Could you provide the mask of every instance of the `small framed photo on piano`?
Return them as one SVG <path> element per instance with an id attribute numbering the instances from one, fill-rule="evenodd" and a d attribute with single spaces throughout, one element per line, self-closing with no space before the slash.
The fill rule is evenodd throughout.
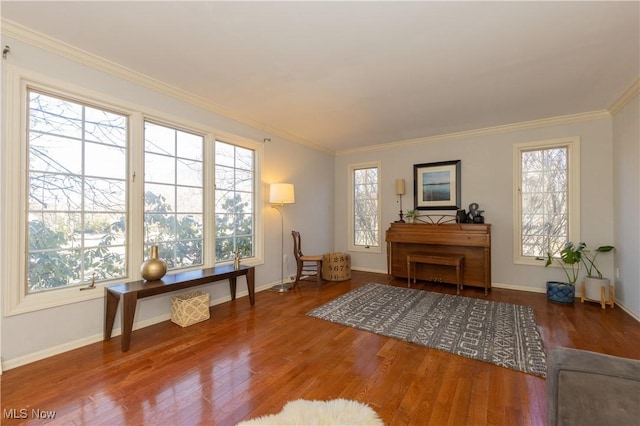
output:
<path id="1" fill-rule="evenodd" d="M 414 205 L 417 210 L 456 210 L 460 209 L 461 201 L 461 160 L 418 164 L 414 164 Z"/>

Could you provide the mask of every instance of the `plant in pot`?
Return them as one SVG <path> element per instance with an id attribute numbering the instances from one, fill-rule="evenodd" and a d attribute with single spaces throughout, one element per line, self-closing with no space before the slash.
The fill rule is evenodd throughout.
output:
<path id="1" fill-rule="evenodd" d="M 590 300 L 600 301 L 602 307 L 604 309 L 606 301 L 610 301 L 613 307 L 613 298 L 611 297 L 610 282 L 608 278 L 604 277 L 596 263 L 597 256 L 601 253 L 605 253 L 613 251 L 614 247 L 610 245 L 604 245 L 592 250 L 585 249 L 583 252 L 582 261 L 586 270 L 586 274 L 584 282 L 584 287 L 582 297 Z"/>
<path id="2" fill-rule="evenodd" d="M 414 223 L 415 219 L 419 216 L 419 212 L 416 210 L 409 210 L 405 215 L 406 218 L 408 223 Z"/>
<path id="3" fill-rule="evenodd" d="M 551 281 L 547 281 L 547 298 L 552 301 L 562 303 L 573 303 L 575 299 L 575 284 L 578 278 L 582 258 L 582 254 L 587 245 L 583 241 L 576 244 L 571 242 L 567 242 L 561 251 L 559 258 L 554 258 L 552 253 L 548 252 L 545 267 L 552 265 L 555 260 L 560 266 L 565 274 L 567 282 Z"/>

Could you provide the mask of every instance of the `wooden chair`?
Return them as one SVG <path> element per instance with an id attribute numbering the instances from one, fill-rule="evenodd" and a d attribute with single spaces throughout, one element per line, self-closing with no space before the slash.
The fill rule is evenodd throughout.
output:
<path id="1" fill-rule="evenodd" d="M 292 233 L 294 244 L 293 250 L 297 265 L 296 283 L 300 280 L 302 276 L 316 276 L 318 284 L 321 284 L 322 280 L 322 265 L 323 255 L 303 255 L 301 247 L 301 240 L 300 233 L 294 230 Z"/>

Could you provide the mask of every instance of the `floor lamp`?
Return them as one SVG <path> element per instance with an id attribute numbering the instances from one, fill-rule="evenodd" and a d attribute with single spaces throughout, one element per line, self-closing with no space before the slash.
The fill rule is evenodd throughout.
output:
<path id="1" fill-rule="evenodd" d="M 284 274 L 284 218 L 281 210 L 284 204 L 290 204 L 295 203 L 294 187 L 293 184 L 282 183 L 270 184 L 270 203 L 272 204 L 272 208 L 276 209 L 280 213 L 281 219 L 281 254 L 280 258 L 281 268 L 281 283 L 272 287 L 271 290 L 282 292 L 290 291 L 293 287 L 293 284 L 289 283 L 285 283 Z"/>

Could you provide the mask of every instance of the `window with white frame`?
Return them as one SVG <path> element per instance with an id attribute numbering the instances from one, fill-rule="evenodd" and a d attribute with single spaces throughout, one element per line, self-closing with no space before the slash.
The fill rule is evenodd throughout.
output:
<path id="1" fill-rule="evenodd" d="M 28 166 L 27 271 L 27 294 L 84 283 L 91 280 L 102 281 L 124 277 L 126 273 L 127 185 L 128 120 L 126 116 L 33 90 L 28 90 L 28 137 L 27 162 Z"/>
<path id="2" fill-rule="evenodd" d="M 380 235 L 380 214 L 379 191 L 379 162 L 349 166 L 350 182 L 350 192 L 349 197 L 350 201 L 349 238 L 349 249 L 355 251 L 368 251 L 381 252 Z"/>
<path id="3" fill-rule="evenodd" d="M 254 150 L 221 141 L 215 140 L 215 245 L 216 261 L 226 261 L 232 259 L 236 250 L 242 258 L 254 257 L 255 237 L 255 155 Z"/>
<path id="4" fill-rule="evenodd" d="M 139 278 L 138 267 L 147 256 L 151 245 L 159 245 L 161 257 L 174 269 L 207 267 L 233 260 L 233 251 L 239 250 L 245 262 L 254 264 L 262 261 L 261 219 L 255 215 L 257 201 L 260 197 L 258 184 L 261 144 L 232 135 L 224 135 L 226 142 L 216 141 L 215 130 L 198 130 L 176 118 L 146 117 L 144 111 L 118 105 L 118 100 L 101 101 L 95 91 L 89 98 L 78 94 L 77 87 L 61 88 L 58 81 L 46 86 L 44 76 L 11 68 L 7 72 L 7 86 L 4 140 L 18 143 L 3 143 L 1 159 L 5 189 L 2 194 L 2 229 L 5 258 L 0 260 L 3 289 L 4 315 L 13 315 L 105 296 L 101 291 L 77 291 L 93 281 L 97 286 Z"/>
<path id="5" fill-rule="evenodd" d="M 541 260 L 546 259 L 547 253 L 558 254 L 567 241 L 579 240 L 579 157 L 579 138 L 568 138 L 514 145 L 514 199 L 516 203 L 514 210 L 514 222 L 516 226 L 514 234 L 514 256 L 516 263 L 541 264 Z"/>
<path id="6" fill-rule="evenodd" d="M 169 270 L 203 265 L 204 187 L 203 162 L 204 136 L 147 121 L 144 125 L 144 173 L 145 177 L 144 198 L 144 231 L 145 253 L 150 246 L 158 245 L 159 257 L 166 261 Z"/>

